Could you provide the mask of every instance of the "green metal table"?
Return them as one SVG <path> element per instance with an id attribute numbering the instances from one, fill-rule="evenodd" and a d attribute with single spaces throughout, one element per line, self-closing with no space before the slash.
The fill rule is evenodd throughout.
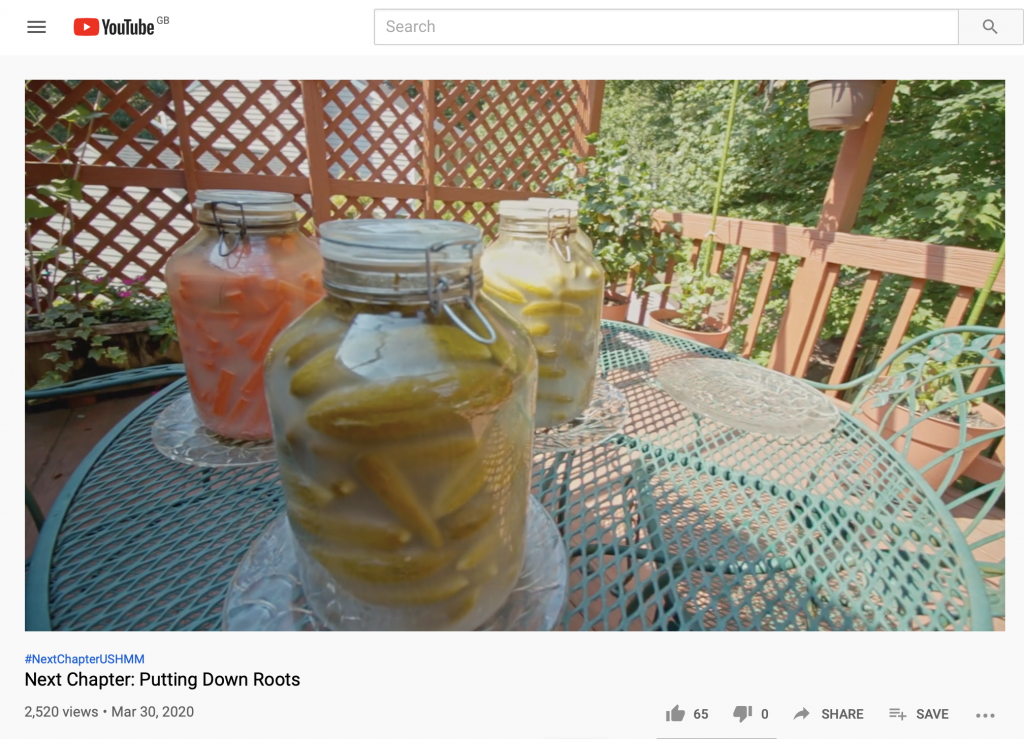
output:
<path id="1" fill-rule="evenodd" d="M 847 414 L 829 434 L 791 439 L 746 433 L 695 416 L 664 393 L 654 376 L 661 365 L 692 353 L 728 358 L 714 349 L 626 324 L 605 323 L 601 359 L 602 375 L 628 395 L 632 415 L 622 434 L 586 451 L 538 455 L 534 461 L 534 490 L 560 527 L 569 553 L 569 588 L 561 629 L 751 630 L 990 630 L 991 616 L 980 573 L 955 522 L 918 473 L 876 435 Z M 66 484 L 41 533 L 27 578 L 26 625 L 27 629 L 217 629 L 230 578 L 250 544 L 284 507 L 275 465 L 224 469 L 191 468 L 167 460 L 152 447 L 149 430 L 157 414 L 188 389 L 181 379 L 138 408 L 101 441 Z"/>

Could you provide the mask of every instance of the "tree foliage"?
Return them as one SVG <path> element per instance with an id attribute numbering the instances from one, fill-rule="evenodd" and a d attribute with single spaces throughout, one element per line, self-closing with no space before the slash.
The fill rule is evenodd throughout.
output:
<path id="1" fill-rule="evenodd" d="M 1005 82 L 926 80 L 899 83 L 890 116 L 853 232 L 997 251 L 1004 235 L 1005 181 Z M 743 83 L 723 192 L 722 215 L 811 227 L 815 227 L 844 134 L 814 131 L 807 125 L 807 87 L 803 81 L 774 82 L 769 96 L 764 82 Z M 631 167 L 647 166 L 659 196 L 671 210 L 710 212 L 730 94 L 730 81 L 650 81 L 609 82 L 602 123 L 602 139 L 627 141 Z M 910 281 L 890 274 L 881 283 L 862 342 L 867 348 L 883 345 Z M 825 339 L 844 335 L 856 304 L 866 273 L 844 267 L 821 336 Z M 781 258 L 756 352 L 766 359 L 796 268 L 795 259 Z M 939 283 L 929 283 L 911 323 L 911 337 L 942 324 L 956 289 Z M 755 267 L 745 282 L 736 319 L 740 322 L 752 305 L 760 273 Z M 981 323 L 993 324 L 1002 312 L 1003 295 L 993 296 Z M 726 270 L 737 254 L 734 248 L 725 260 Z"/>

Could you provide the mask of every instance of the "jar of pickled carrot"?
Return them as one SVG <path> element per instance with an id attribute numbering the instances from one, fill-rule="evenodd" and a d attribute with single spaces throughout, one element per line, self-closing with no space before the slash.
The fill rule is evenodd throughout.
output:
<path id="1" fill-rule="evenodd" d="M 278 462 L 305 596 L 316 614 L 333 629 L 471 629 L 480 625 L 505 602 L 518 578 L 524 556 L 537 364 L 525 330 L 480 292 L 480 229 L 448 221 L 367 219 L 327 223 L 320 227 L 326 296 L 276 339 L 267 358 L 266 380 Z"/>
<path id="2" fill-rule="evenodd" d="M 604 287 L 604 272 L 592 253 L 593 244 L 577 226 L 578 205 L 574 202 L 551 199 L 525 201 L 502 201 L 499 205 L 499 231 L 497 239 L 486 247 L 482 260 L 484 275 L 484 293 L 496 301 L 524 326 L 532 339 L 539 359 L 536 426 L 542 428 L 557 426 L 574 419 L 589 405 L 595 380 L 601 336 L 600 321 Z"/>
<path id="3" fill-rule="evenodd" d="M 272 435 L 264 388 L 264 358 L 276 335 L 322 296 L 321 276 L 322 262 L 317 245 L 301 233 L 293 195 L 282 193 L 232 190 L 209 190 L 196 193 L 196 211 L 199 233 L 170 256 L 164 273 L 196 413 L 205 427 L 229 439 L 269 439 Z"/>

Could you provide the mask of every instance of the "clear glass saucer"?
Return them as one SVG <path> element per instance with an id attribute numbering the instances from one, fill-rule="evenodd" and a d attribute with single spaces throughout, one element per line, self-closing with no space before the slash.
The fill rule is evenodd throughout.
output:
<path id="1" fill-rule="evenodd" d="M 154 445 L 162 454 L 175 461 L 199 467 L 235 467 L 265 464 L 276 461 L 276 453 L 272 439 L 254 441 L 248 440 L 234 440 L 223 437 L 206 428 L 199 419 L 191 395 L 186 393 L 167 406 L 154 421 L 151 434 Z"/>
<path id="2" fill-rule="evenodd" d="M 799 379 L 746 362 L 700 356 L 683 358 L 667 363 L 658 370 L 657 382 L 668 395 L 691 411 L 741 431 L 784 437 L 809 437 L 830 431 L 840 422 L 840 414 L 836 405 L 825 395 Z"/>
<path id="3" fill-rule="evenodd" d="M 598 376 L 595 382 L 590 404 L 576 419 L 558 426 L 539 430 L 535 433 L 533 451 L 538 453 L 576 451 L 600 445 L 622 431 L 629 419 L 629 405 L 625 395 L 622 391 Z"/>
<path id="4" fill-rule="evenodd" d="M 229 587 L 223 610 L 222 628 L 227 631 L 322 631 L 328 629 L 306 603 L 300 583 L 294 541 L 286 516 L 282 513 L 253 543 L 236 572 Z M 531 495 L 527 513 L 527 537 L 525 561 L 518 581 L 509 598 L 499 611 L 477 630 L 550 630 L 557 624 L 566 601 L 568 572 L 565 546 L 554 522 L 542 505 Z M 373 630 L 372 624 L 358 622 L 358 618 L 349 620 L 355 630 Z"/>

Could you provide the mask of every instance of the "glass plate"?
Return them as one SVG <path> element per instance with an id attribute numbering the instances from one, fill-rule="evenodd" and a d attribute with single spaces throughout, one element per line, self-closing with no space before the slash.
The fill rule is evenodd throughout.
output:
<path id="1" fill-rule="evenodd" d="M 327 628 L 307 605 L 300 584 L 293 537 L 285 515 L 281 514 L 253 543 L 237 570 L 229 588 L 223 611 L 222 628 L 228 631 L 321 631 Z M 566 549 L 556 525 L 542 505 L 531 495 L 527 513 L 527 536 L 525 561 L 518 581 L 506 604 L 477 630 L 551 630 L 558 621 L 566 600 L 568 570 Z M 352 618 L 352 630 L 373 630 L 372 625 Z"/>
<path id="2" fill-rule="evenodd" d="M 152 432 L 153 443 L 162 454 L 175 461 L 199 467 L 235 467 L 264 464 L 276 461 L 276 452 L 272 440 L 247 441 L 227 439 L 204 427 L 196 412 L 191 395 L 187 394 L 178 398 L 164 409 L 153 423 Z"/>
<path id="3" fill-rule="evenodd" d="M 581 450 L 602 444 L 623 430 L 629 418 L 629 407 L 627 399 L 622 391 L 601 378 L 596 378 L 590 404 L 576 419 L 556 427 L 538 430 L 534 439 L 534 451 L 539 453 Z"/>
<path id="4" fill-rule="evenodd" d="M 825 395 L 799 379 L 746 362 L 706 357 L 687 357 L 664 364 L 659 370 L 656 377 L 662 389 L 675 400 L 693 412 L 740 430 L 762 434 L 789 437 L 808 437 L 831 431 L 841 418 L 837 406 Z"/>

